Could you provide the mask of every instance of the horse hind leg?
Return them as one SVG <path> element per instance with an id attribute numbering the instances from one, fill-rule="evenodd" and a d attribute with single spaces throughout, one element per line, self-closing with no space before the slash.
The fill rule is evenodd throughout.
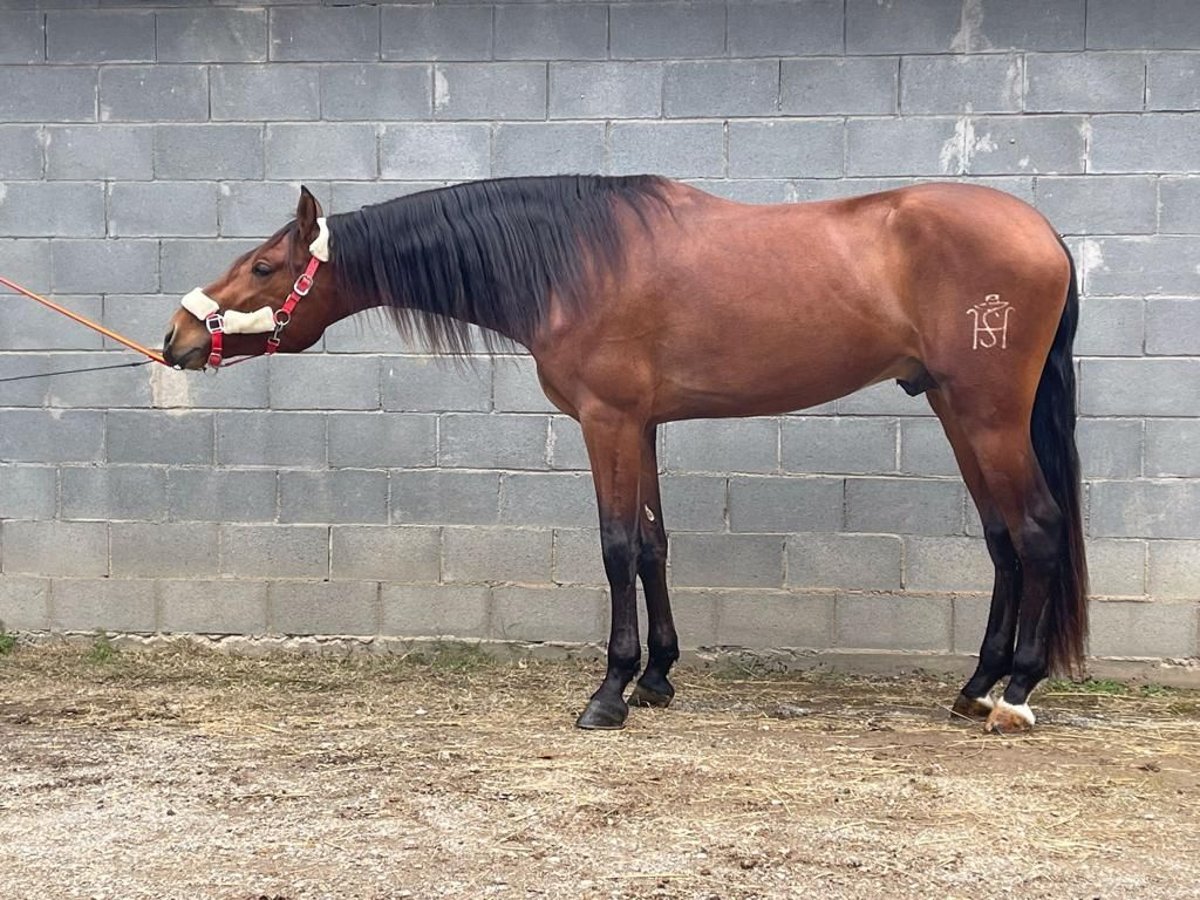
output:
<path id="1" fill-rule="evenodd" d="M 989 614 L 976 669 L 963 687 L 953 705 L 952 713 L 969 719 L 986 719 L 995 707 L 990 693 L 995 684 L 1011 672 L 1021 583 L 1017 556 L 1006 525 L 989 492 L 978 462 L 963 430 L 940 390 L 927 390 L 927 399 L 940 420 L 953 451 L 964 481 L 980 515 L 987 546 L 995 571 Z"/>

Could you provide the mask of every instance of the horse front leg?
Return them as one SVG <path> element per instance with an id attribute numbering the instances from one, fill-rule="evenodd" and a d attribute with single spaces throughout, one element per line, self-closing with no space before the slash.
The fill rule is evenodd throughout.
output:
<path id="1" fill-rule="evenodd" d="M 607 670 L 604 680 L 577 721 L 577 727 L 588 729 L 616 729 L 622 727 L 628 714 L 628 706 L 623 696 L 626 687 L 636 674 L 640 665 L 640 643 L 636 610 L 636 581 L 640 544 L 638 517 L 641 462 L 641 427 L 622 412 L 605 407 L 582 415 L 581 422 L 592 468 L 598 503 L 603 560 L 611 594 L 611 628 L 607 651 Z"/>
<path id="2" fill-rule="evenodd" d="M 637 706 L 667 707 L 676 693 L 667 676 L 671 667 L 679 659 L 679 644 L 670 606 L 666 577 L 666 567 L 668 547 L 660 495 L 656 446 L 656 429 L 650 426 L 643 435 L 639 523 L 641 543 L 638 559 L 638 573 L 646 600 L 648 625 L 648 663 L 629 698 L 630 703 Z"/>

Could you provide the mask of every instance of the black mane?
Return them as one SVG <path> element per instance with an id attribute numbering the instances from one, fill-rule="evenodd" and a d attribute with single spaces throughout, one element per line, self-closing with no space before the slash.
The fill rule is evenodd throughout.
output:
<path id="1" fill-rule="evenodd" d="M 645 222 L 648 203 L 663 196 L 664 180 L 653 176 L 606 177 L 577 175 L 486 180 L 426 191 L 329 218 L 331 259 L 341 289 L 365 308 L 384 306 L 406 338 L 416 334 L 436 350 L 462 354 L 469 349 L 472 322 L 486 328 L 485 340 L 494 342 L 495 332 L 527 345 L 546 316 L 552 293 L 571 308 L 582 307 L 595 277 L 620 270 L 625 256 L 616 205 L 626 204 Z"/>

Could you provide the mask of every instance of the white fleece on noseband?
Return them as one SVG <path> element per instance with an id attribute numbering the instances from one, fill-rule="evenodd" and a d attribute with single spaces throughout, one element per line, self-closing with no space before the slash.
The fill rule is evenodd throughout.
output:
<path id="1" fill-rule="evenodd" d="M 244 312 L 231 310 L 223 314 L 223 332 L 230 334 L 252 334 L 272 332 L 275 326 L 273 309 L 268 305 L 252 312 Z M 202 321 L 206 320 L 211 314 L 220 311 L 220 305 L 200 288 L 195 288 L 184 296 L 181 301 L 181 306 Z M 329 254 L 330 232 L 325 218 L 321 217 L 316 220 L 319 232 L 317 237 L 309 246 L 310 254 L 322 262 L 328 262 Z"/>

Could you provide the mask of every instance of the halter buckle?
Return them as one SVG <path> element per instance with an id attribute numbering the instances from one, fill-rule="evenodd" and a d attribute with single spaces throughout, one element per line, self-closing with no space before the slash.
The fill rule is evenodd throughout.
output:
<path id="1" fill-rule="evenodd" d="M 314 281 L 313 276 L 305 272 L 298 276 L 293 287 L 293 291 L 297 296 L 302 297 L 306 296 L 310 291 Z"/>
<path id="2" fill-rule="evenodd" d="M 205 318 L 204 323 L 207 330 L 210 335 L 220 333 L 224 331 L 224 324 L 222 314 L 218 311 L 214 311 Z"/>

